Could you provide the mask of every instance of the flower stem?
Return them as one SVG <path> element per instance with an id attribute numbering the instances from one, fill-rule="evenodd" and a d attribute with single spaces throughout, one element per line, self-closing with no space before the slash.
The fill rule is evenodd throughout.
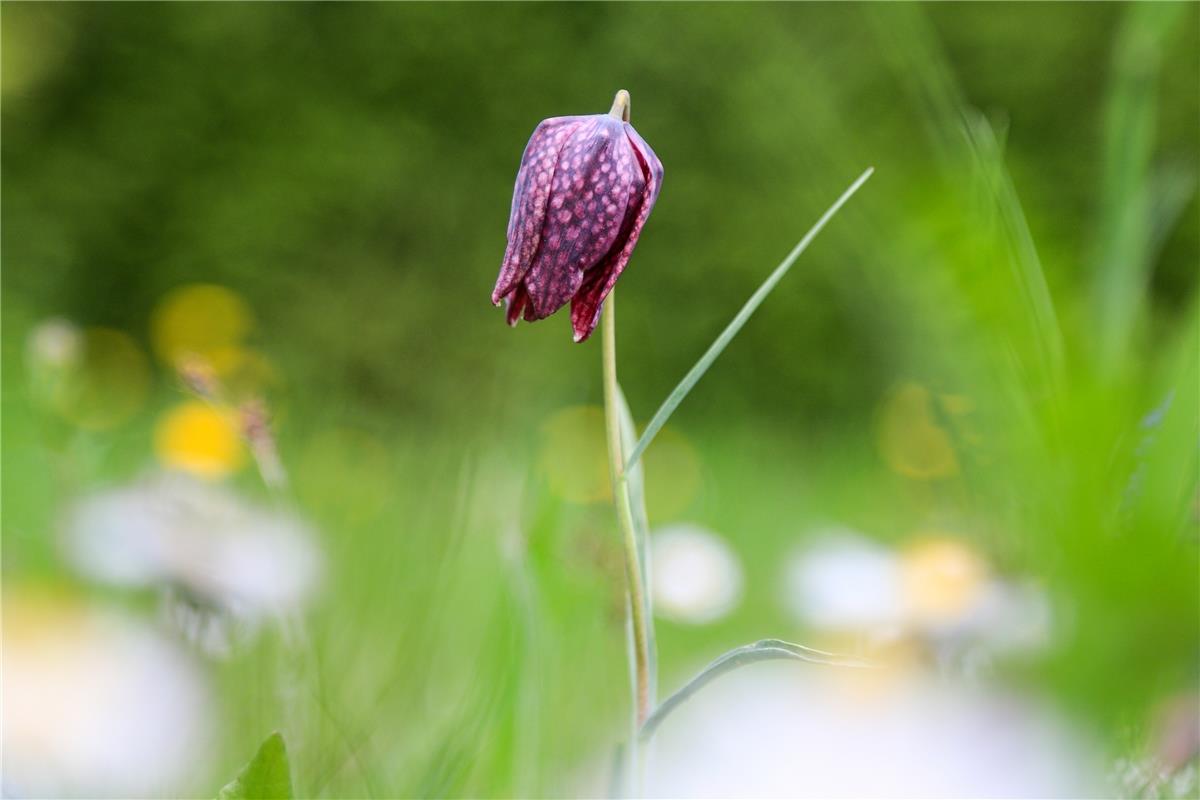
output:
<path id="1" fill-rule="evenodd" d="M 631 105 L 630 94 L 625 90 L 621 89 L 615 95 L 613 104 L 608 115 L 616 119 L 625 122 L 630 122 Z"/>
<path id="2" fill-rule="evenodd" d="M 625 569 L 629 605 L 633 631 L 633 655 L 635 679 L 635 730 L 640 728 L 649 714 L 650 684 L 648 642 L 645 597 L 628 484 L 625 471 L 622 443 L 616 364 L 614 291 L 609 294 L 603 309 L 602 353 L 605 412 L 612 491 L 623 542 Z"/>

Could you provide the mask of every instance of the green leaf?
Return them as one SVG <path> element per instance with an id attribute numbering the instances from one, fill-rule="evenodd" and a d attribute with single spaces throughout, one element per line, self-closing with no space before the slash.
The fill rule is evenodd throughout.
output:
<path id="1" fill-rule="evenodd" d="M 1031 419 L 1035 406 L 1049 400 L 1052 419 L 1058 416 L 1056 403 L 1063 378 L 1064 345 L 1056 311 L 1037 249 L 1012 179 L 1004 162 L 1004 144 L 984 115 L 968 105 L 934 31 L 920 9 L 906 4 L 877 4 L 869 16 L 894 67 L 922 112 L 948 187 L 981 218 L 973 226 L 990 234 L 989 250 L 978 253 L 979 265 L 991 256 L 1006 266 L 1010 280 L 995 284 L 979 298 L 963 297 L 963 303 L 986 303 L 986 309 L 978 305 L 974 313 L 991 317 L 999 309 L 1014 316 L 1004 326 L 1001 358 L 1015 371 L 1013 385 L 1031 388 L 1012 400 L 1019 414 Z M 971 285 L 982 286 L 978 276 L 970 276 Z"/>
<path id="2" fill-rule="evenodd" d="M 1184 7 L 1171 4 L 1133 4 L 1124 12 L 1113 56 L 1105 110 L 1103 178 L 1100 197 L 1101 214 L 1097 246 L 1097 260 L 1092 272 L 1095 340 L 1102 373 L 1112 375 L 1127 353 L 1139 319 L 1145 312 L 1146 289 L 1152 267 L 1155 189 L 1151 167 L 1156 141 L 1156 123 L 1161 112 L 1157 88 L 1163 59 L 1169 40 L 1184 18 Z"/>
<path id="3" fill-rule="evenodd" d="M 648 741 L 665 718 L 707 684 L 724 674 L 745 665 L 770 660 L 793 660 L 816 664 L 863 668 L 872 666 L 867 662 L 814 649 L 777 639 L 766 639 L 728 651 L 713 661 L 690 681 L 664 701 L 645 721 L 639 735 L 643 742 Z"/>
<path id="4" fill-rule="evenodd" d="M 753 294 L 730 323 L 670 394 L 653 417 L 626 461 L 626 473 L 630 472 L 652 440 L 678 406 L 788 271 L 792 265 L 829 221 L 873 173 L 873 168 L 868 168 L 836 201 L 807 233 Z"/>
<path id="5" fill-rule="evenodd" d="M 990 124 L 984 115 L 965 106 L 961 111 L 977 178 L 982 180 L 985 197 L 989 198 L 997 214 L 1002 233 L 1010 251 L 1008 263 L 1021 299 L 1034 345 L 1034 355 L 1041 382 L 1047 391 L 1057 394 L 1062 380 L 1063 362 L 1063 344 L 1060 326 L 1043 268 L 1022 205 L 1003 159 L 1002 149 Z"/>
<path id="6" fill-rule="evenodd" d="M 1183 159 L 1175 159 L 1158 166 L 1149 180 L 1151 203 L 1149 211 L 1150 219 L 1149 252 L 1147 256 L 1151 261 L 1155 260 L 1191 199 L 1196 187 L 1196 180 L 1193 169 Z"/>
<path id="7" fill-rule="evenodd" d="M 294 797 L 288 756 L 283 738 L 279 732 L 274 732 L 265 740 L 251 760 L 230 783 L 220 790 L 217 800 L 290 800 Z"/>

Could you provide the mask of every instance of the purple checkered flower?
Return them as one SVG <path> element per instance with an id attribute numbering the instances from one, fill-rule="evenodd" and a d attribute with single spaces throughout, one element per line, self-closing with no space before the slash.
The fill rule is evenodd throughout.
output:
<path id="1" fill-rule="evenodd" d="M 538 125 L 526 147 L 517 176 L 508 228 L 508 245 L 492 297 L 493 303 L 507 302 L 507 320 L 512 326 L 523 316 L 527 322 L 546 318 L 570 301 L 575 342 L 584 342 L 597 326 L 603 302 L 625 268 L 659 192 L 663 174 L 661 162 L 628 121 L 629 95 L 622 89 L 608 114 L 549 118 Z"/>

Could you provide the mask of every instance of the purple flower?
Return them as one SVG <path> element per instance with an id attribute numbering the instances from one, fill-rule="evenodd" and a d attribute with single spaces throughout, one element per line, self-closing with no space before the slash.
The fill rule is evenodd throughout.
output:
<path id="1" fill-rule="evenodd" d="M 583 342 L 598 324 L 603 302 L 627 264 L 659 192 L 663 174 L 661 162 L 628 121 L 629 95 L 622 89 L 608 114 L 549 118 L 538 125 L 526 147 L 517 176 L 508 228 L 508 245 L 491 301 L 507 300 L 507 321 L 514 326 L 521 316 L 531 322 L 548 317 L 570 301 L 575 342 Z"/>

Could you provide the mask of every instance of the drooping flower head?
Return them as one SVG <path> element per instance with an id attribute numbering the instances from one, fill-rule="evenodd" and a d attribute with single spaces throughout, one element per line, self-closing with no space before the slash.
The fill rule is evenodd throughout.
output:
<path id="1" fill-rule="evenodd" d="M 549 118 L 537 126 L 525 150 L 516 180 L 508 231 L 507 249 L 492 297 L 493 303 L 507 302 L 507 321 L 514 326 L 520 317 L 532 322 L 549 316 L 570 301 L 575 342 L 583 342 L 597 326 L 604 300 L 626 266 L 660 190 L 663 173 L 661 162 L 629 122 L 629 94 L 619 90 L 609 114 Z"/>

